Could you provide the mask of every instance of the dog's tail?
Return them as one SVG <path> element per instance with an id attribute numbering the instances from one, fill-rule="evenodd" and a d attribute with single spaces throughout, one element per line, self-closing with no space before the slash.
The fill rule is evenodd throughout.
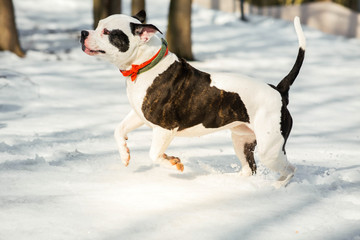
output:
<path id="1" fill-rule="evenodd" d="M 288 92 L 291 86 L 295 80 L 299 72 L 303 62 L 304 58 L 306 43 L 305 37 L 302 30 L 299 17 L 295 17 L 294 20 L 294 24 L 298 39 L 299 44 L 299 48 L 297 57 L 296 61 L 288 75 L 284 77 L 281 81 L 276 87 L 276 89 L 280 92 L 282 96 L 286 97 L 287 100 L 288 98 Z M 288 99 L 287 101 L 286 105 L 287 103 L 288 105 Z"/>

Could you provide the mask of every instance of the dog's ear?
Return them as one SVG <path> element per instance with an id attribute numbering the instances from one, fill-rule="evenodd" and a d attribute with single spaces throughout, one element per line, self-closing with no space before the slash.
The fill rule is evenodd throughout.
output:
<path id="1" fill-rule="evenodd" d="M 130 23 L 130 25 L 131 31 L 134 36 L 140 36 L 141 41 L 146 42 L 148 42 L 155 33 L 158 32 L 162 33 L 157 27 L 151 24 L 144 24 Z"/>
<path id="2" fill-rule="evenodd" d="M 138 20 L 142 23 L 144 23 L 146 19 L 146 14 L 145 10 L 143 10 L 139 11 L 136 15 L 132 16 L 132 17 Z"/>

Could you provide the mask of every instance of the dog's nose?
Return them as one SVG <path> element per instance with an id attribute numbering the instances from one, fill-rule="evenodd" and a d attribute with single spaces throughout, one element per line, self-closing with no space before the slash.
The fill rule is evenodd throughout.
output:
<path id="1" fill-rule="evenodd" d="M 86 39 L 89 34 L 89 32 L 84 30 L 82 31 L 81 32 L 81 37 L 82 39 Z"/>

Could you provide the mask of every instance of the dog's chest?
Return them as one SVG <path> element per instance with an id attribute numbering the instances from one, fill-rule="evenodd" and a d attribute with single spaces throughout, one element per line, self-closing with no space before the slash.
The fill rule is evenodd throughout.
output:
<path id="1" fill-rule="evenodd" d="M 141 110 L 143 100 L 146 94 L 146 91 L 151 84 L 151 81 L 146 81 L 145 79 L 140 84 L 139 80 L 142 80 L 139 76 L 134 83 L 129 78 L 127 81 L 127 94 L 129 102 L 132 108 L 137 114 L 137 115 L 145 121 L 147 121 L 146 120 Z"/>
<path id="2" fill-rule="evenodd" d="M 127 78 L 127 93 L 128 99 L 130 104 L 133 109 L 142 120 L 149 125 L 154 125 L 146 119 L 143 114 L 142 107 L 148 88 L 152 85 L 155 78 L 160 74 L 166 70 L 173 62 L 177 60 L 177 56 L 169 52 L 169 55 L 164 58 L 161 62 L 150 70 L 138 75 L 135 81 L 131 81 L 130 77 Z"/>

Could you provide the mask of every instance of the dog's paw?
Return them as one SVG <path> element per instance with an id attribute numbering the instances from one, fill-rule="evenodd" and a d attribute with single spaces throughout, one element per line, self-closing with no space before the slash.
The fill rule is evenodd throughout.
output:
<path id="1" fill-rule="evenodd" d="M 288 171 L 287 175 L 282 175 L 276 182 L 271 185 L 277 189 L 278 189 L 282 187 L 286 187 L 289 183 L 290 181 L 293 177 L 295 175 L 296 169 L 294 166 L 290 165 L 287 168 L 289 172 Z"/>
<path id="2" fill-rule="evenodd" d="M 248 165 L 244 166 L 243 166 L 240 172 L 240 175 L 246 177 L 251 176 L 253 173 L 251 169 Z"/>
<path id="3" fill-rule="evenodd" d="M 128 148 L 126 143 L 123 143 L 125 144 L 120 147 L 119 146 L 119 151 L 120 157 L 125 166 L 128 166 L 130 161 L 130 152 L 129 148 Z"/>
<path id="4" fill-rule="evenodd" d="M 281 176 L 277 181 L 272 184 L 273 187 L 277 189 L 281 188 L 282 187 L 286 187 L 289 183 L 292 178 L 293 178 L 294 174 L 295 173 L 292 173 L 287 176 Z"/>
<path id="5" fill-rule="evenodd" d="M 184 168 L 184 166 L 181 162 L 179 158 L 172 156 L 168 156 L 164 153 L 162 157 L 167 161 L 173 166 L 175 165 L 177 169 L 178 170 L 182 172 L 183 172 Z"/>

